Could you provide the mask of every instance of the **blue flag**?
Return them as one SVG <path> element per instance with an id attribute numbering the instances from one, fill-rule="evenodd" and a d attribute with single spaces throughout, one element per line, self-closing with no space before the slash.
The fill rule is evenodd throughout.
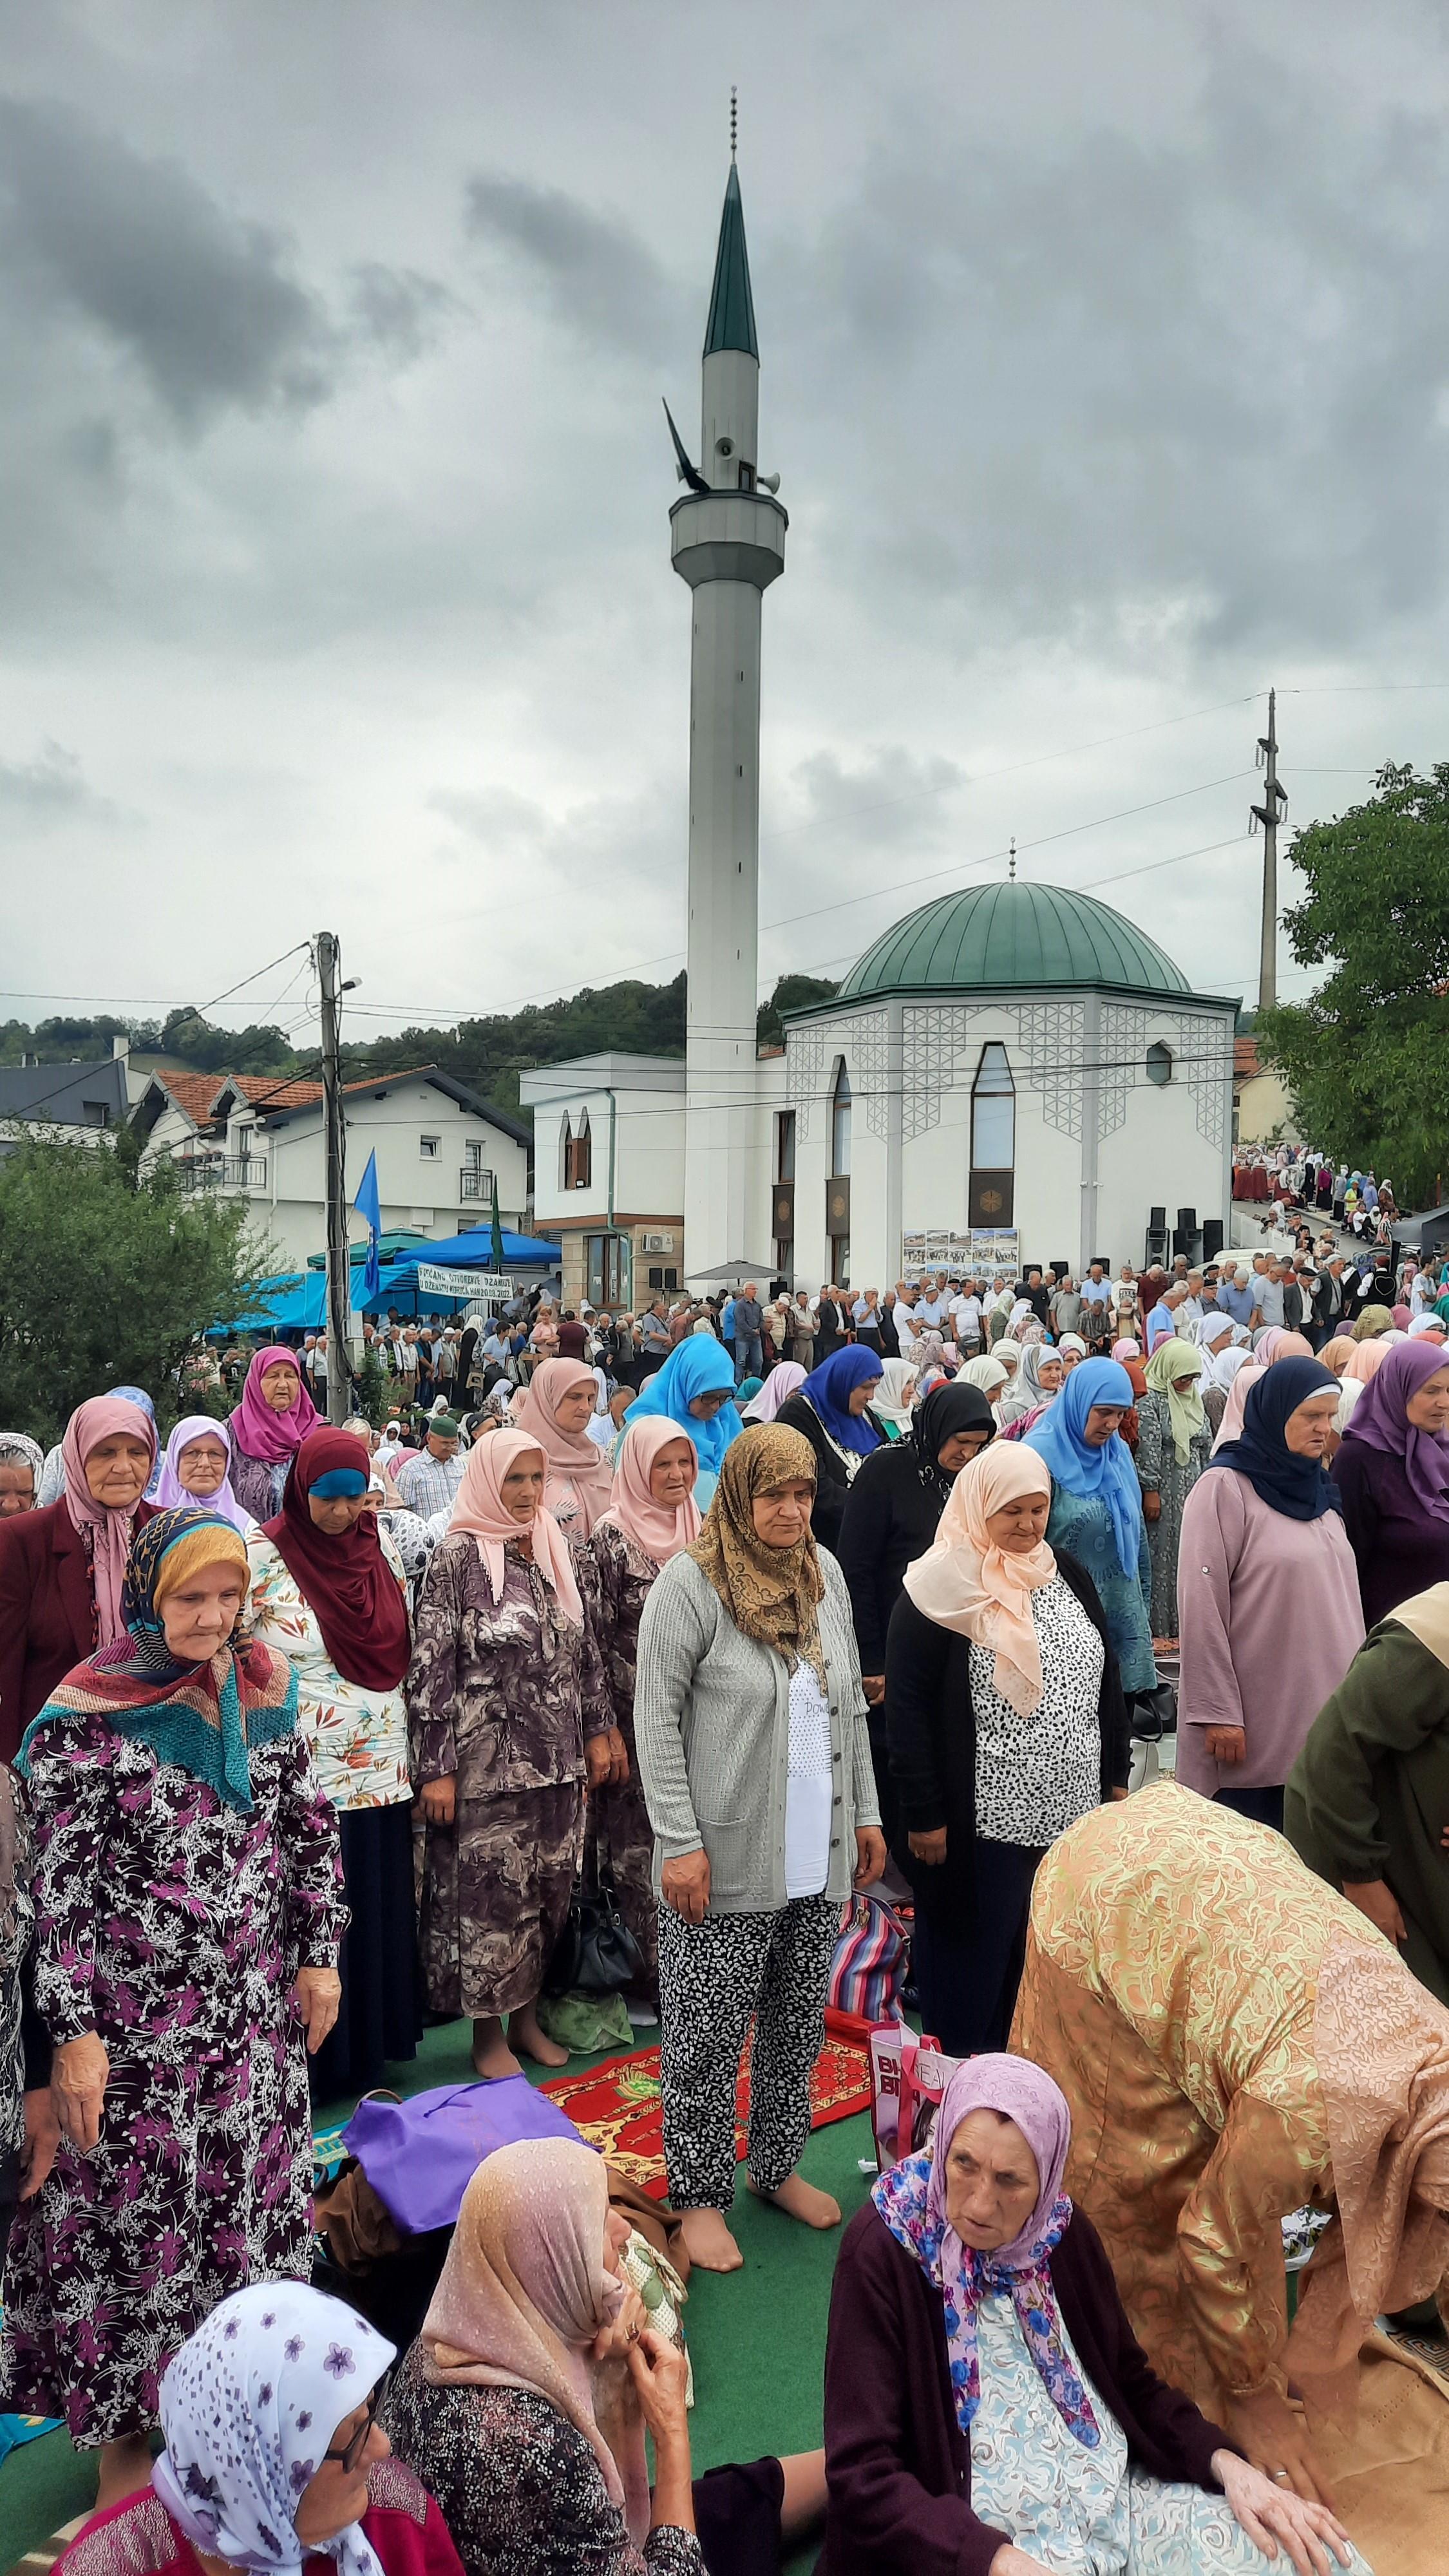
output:
<path id="1" fill-rule="evenodd" d="M 379 1246 L 381 1228 L 380 1199 L 374 1148 L 370 1155 L 352 1206 L 365 1217 L 369 1230 L 368 1250 L 365 1274 L 365 1298 L 370 1301 L 380 1293 L 380 1269 Z"/>

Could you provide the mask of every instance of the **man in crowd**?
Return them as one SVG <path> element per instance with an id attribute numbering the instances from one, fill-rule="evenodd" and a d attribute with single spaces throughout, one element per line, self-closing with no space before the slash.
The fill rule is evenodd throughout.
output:
<path id="1" fill-rule="evenodd" d="M 459 1450 L 460 1427 L 456 1418 L 447 1414 L 429 1417 L 424 1450 L 400 1469 L 396 1481 L 405 1506 L 427 1520 L 437 1513 L 450 1511 L 465 1471 L 465 1461 Z"/>
<path id="2" fill-rule="evenodd" d="M 672 1346 L 669 1321 L 663 1296 L 653 1297 L 640 1319 L 639 1330 L 640 1360 L 640 1384 L 663 1365 Z"/>
<path id="3" fill-rule="evenodd" d="M 1083 1295 L 1076 1289 L 1071 1275 L 1067 1272 L 1057 1283 L 1049 1298 L 1049 1309 L 1052 1333 L 1059 1343 L 1064 1333 L 1081 1334 L 1084 1305 Z"/>
<path id="4" fill-rule="evenodd" d="M 1112 1286 L 1103 1262 L 1095 1260 L 1090 1263 L 1081 1293 L 1084 1336 L 1093 1351 L 1106 1347 L 1110 1339 L 1110 1324 L 1112 1308 Z"/>
<path id="5" fill-rule="evenodd" d="M 763 1372 L 762 1327 L 763 1315 L 757 1283 L 749 1282 L 734 1300 L 733 1323 L 731 1339 L 736 1365 L 736 1384 L 749 1375 L 760 1376 Z"/>
<path id="6" fill-rule="evenodd" d="M 1228 1313 L 1235 1323 L 1248 1327 L 1252 1323 L 1254 1307 L 1254 1290 L 1250 1271 L 1244 1263 L 1225 1269 L 1219 1284 L 1217 1299 L 1219 1310 Z"/>
<path id="7" fill-rule="evenodd" d="M 559 1357 L 586 1360 L 588 1345 L 588 1331 L 575 1309 L 563 1310 L 557 1328 Z"/>

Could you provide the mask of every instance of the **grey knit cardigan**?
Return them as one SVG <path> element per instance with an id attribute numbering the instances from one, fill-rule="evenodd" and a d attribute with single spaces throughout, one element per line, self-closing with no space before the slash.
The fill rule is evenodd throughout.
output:
<path id="1" fill-rule="evenodd" d="M 652 1884 L 660 1892 L 662 1863 L 704 1848 L 711 1864 L 710 1914 L 774 1911 L 785 1905 L 785 1830 L 789 1737 L 789 1672 L 784 1658 L 739 1631 L 700 1567 L 682 1552 L 669 1560 L 649 1592 L 639 1630 L 634 1722 L 640 1775 L 655 1837 Z M 825 1893 L 842 1902 L 849 1897 L 857 1859 L 855 1829 L 880 1824 L 858 1657 L 845 1579 L 832 1555 L 819 1551 L 827 1589 L 819 1611 L 830 1714 L 833 1795 L 829 1871 Z"/>

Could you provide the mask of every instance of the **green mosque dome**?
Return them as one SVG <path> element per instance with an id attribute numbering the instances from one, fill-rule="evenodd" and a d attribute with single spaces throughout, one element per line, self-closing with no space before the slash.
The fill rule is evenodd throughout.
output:
<path id="1" fill-rule="evenodd" d="M 995 882 L 938 897 L 898 922 L 871 945 L 844 979 L 838 998 L 843 1001 L 895 993 L 1093 987 L 1157 996 L 1189 993 L 1188 981 L 1161 947 L 1115 910 L 1092 897 L 1036 883 Z"/>

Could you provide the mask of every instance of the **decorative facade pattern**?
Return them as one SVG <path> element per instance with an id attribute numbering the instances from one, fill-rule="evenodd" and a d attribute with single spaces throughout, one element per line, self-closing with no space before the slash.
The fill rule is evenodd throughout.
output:
<path id="1" fill-rule="evenodd" d="M 807 1021 L 789 1030 L 787 1037 L 786 1094 L 788 1105 L 795 1114 L 797 1143 L 807 1141 L 810 1135 L 812 1110 L 817 1101 L 821 1101 L 827 1030 L 826 1024 L 818 1021 Z M 829 1033 L 833 1043 L 833 1028 Z"/>
<path id="2" fill-rule="evenodd" d="M 863 1093 L 869 1130 L 876 1138 L 887 1139 L 889 1132 L 889 1026 L 887 1012 L 880 1010 L 859 1015 L 845 1024 L 857 1098 Z"/>
<path id="3" fill-rule="evenodd" d="M 1174 1050 L 1174 1076 L 1185 1080 L 1192 1095 L 1197 1131 L 1210 1146 L 1220 1150 L 1225 1142 L 1231 1091 L 1233 1050 L 1232 1027 L 1225 1015 L 1167 1012 L 1155 1007 L 1104 1003 L 1101 1012 L 1101 1061 L 1097 1133 L 1103 1140 L 1125 1124 L 1129 1091 L 1147 1080 L 1146 1055 L 1148 1044 L 1159 1037 Z"/>
<path id="4" fill-rule="evenodd" d="M 1042 1002 L 1016 1006 L 964 1004 L 909 1006 L 903 1012 L 903 1136 L 909 1141 L 939 1124 L 943 1092 L 953 1085 L 956 1066 L 977 1042 L 974 1034 L 983 1020 L 1015 1022 L 1016 1038 L 1007 1042 L 1013 1076 L 1020 1090 L 1032 1090 L 1041 1100 L 1047 1125 L 1079 1139 L 1082 1127 L 1082 1062 L 1085 1044 L 1085 1005 L 1079 1002 Z"/>

